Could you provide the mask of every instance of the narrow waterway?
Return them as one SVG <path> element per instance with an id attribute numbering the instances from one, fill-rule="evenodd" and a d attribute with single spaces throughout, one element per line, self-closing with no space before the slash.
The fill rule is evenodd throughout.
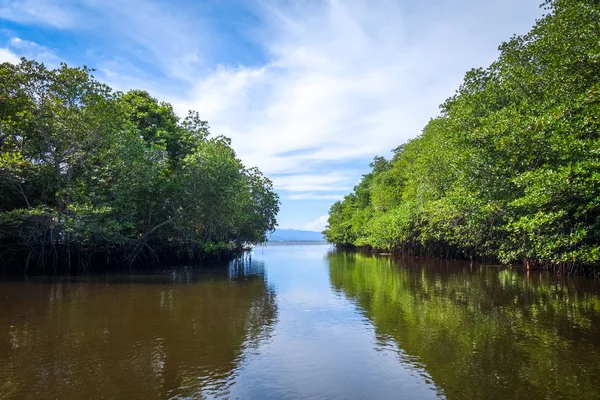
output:
<path id="1" fill-rule="evenodd" d="M 551 398 L 600 399 L 600 284 L 592 280 L 559 278 L 548 274 L 528 274 L 520 269 L 418 259 L 395 260 L 334 251 L 329 245 L 258 247 L 249 257 L 225 267 L 196 270 L 180 268 L 159 273 L 92 276 L 56 279 L 26 278 L 0 281 L 0 399 L 198 399 L 221 398 L 260 399 L 421 399 L 438 398 L 461 399 L 546 399 Z"/>

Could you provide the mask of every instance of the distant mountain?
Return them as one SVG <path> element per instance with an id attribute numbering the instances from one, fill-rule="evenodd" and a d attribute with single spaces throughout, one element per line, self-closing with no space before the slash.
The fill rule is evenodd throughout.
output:
<path id="1" fill-rule="evenodd" d="M 320 232 L 300 230 L 288 229 L 276 229 L 269 237 L 269 241 L 324 241 L 325 239 Z"/>

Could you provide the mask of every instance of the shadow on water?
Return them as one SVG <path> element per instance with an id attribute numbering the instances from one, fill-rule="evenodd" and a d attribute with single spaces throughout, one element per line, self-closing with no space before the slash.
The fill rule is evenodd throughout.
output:
<path id="1" fill-rule="evenodd" d="M 201 398 L 227 395 L 229 386 L 235 379 L 236 369 L 242 364 L 247 351 L 258 348 L 259 344 L 270 336 L 277 314 L 275 290 L 267 285 L 262 264 L 245 259 L 232 262 L 228 268 L 198 271 L 184 268 L 154 274 L 83 276 L 55 281 L 40 278 L 17 281 L 0 282 L 0 298 L 2 305 L 0 326 L 0 398 L 149 398 Z"/>
<path id="2" fill-rule="evenodd" d="M 548 274 L 527 274 L 523 271 L 500 267 L 472 266 L 462 263 L 410 259 L 397 261 L 387 258 L 333 251 L 328 256 L 330 279 L 333 290 L 351 301 L 373 324 L 380 343 L 389 342 L 400 350 L 400 358 L 407 359 L 424 370 L 437 386 L 441 395 L 451 399 L 563 398 L 600 399 L 600 300 L 597 282 L 573 279 L 560 280 Z"/>

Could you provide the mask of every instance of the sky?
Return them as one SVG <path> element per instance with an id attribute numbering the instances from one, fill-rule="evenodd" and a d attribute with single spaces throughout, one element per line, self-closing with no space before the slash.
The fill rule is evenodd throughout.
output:
<path id="1" fill-rule="evenodd" d="M 538 0 L 143 0 L 0 0 L 0 62 L 17 62 L 23 55 L 55 68 L 62 62 L 96 69 L 95 77 L 117 90 L 144 89 L 160 100 L 170 102 L 178 114 L 184 117 L 191 108 L 210 124 L 212 134 L 228 136 L 246 167 L 257 166 L 273 181 L 281 200 L 279 227 L 321 231 L 325 226 L 330 206 L 349 192 L 369 170 L 369 163 L 376 155 L 390 156 L 393 148 L 419 135 L 429 120 L 439 114 L 439 105 L 456 91 L 468 69 L 487 66 L 498 56 L 498 44 L 516 34 L 525 34 L 542 14 Z"/>

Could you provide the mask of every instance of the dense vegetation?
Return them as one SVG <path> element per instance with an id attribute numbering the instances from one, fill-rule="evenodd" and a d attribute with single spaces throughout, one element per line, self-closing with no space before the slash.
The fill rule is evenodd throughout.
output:
<path id="1" fill-rule="evenodd" d="M 275 226 L 279 203 L 270 181 L 254 168 L 245 168 L 236 156 L 229 139 L 221 136 L 210 137 L 207 123 L 194 112 L 180 120 L 169 104 L 157 101 L 144 91 L 116 92 L 96 80 L 87 68 L 71 68 L 66 65 L 52 71 L 39 63 L 22 59 L 19 65 L 0 63 L 0 241 L 0 261 L 4 270 L 41 269 L 56 271 L 62 268 L 88 268 L 98 263 L 129 265 L 161 260 L 196 260 L 209 254 L 224 254 L 248 243 L 263 242 Z"/>
<path id="2" fill-rule="evenodd" d="M 329 241 L 344 246 L 357 246 L 390 251 L 459 257 L 484 257 L 505 262 L 522 262 L 532 267 L 559 265 L 570 270 L 578 266 L 597 266 L 600 260 L 600 2 L 596 0 L 549 0 L 544 5 L 547 12 L 527 35 L 514 37 L 499 47 L 500 57 L 486 69 L 474 69 L 468 72 L 460 89 L 441 106 L 441 115 L 431 120 L 419 137 L 395 149 L 391 160 L 376 156 L 371 170 L 344 200 L 333 205 L 325 234 Z"/>

